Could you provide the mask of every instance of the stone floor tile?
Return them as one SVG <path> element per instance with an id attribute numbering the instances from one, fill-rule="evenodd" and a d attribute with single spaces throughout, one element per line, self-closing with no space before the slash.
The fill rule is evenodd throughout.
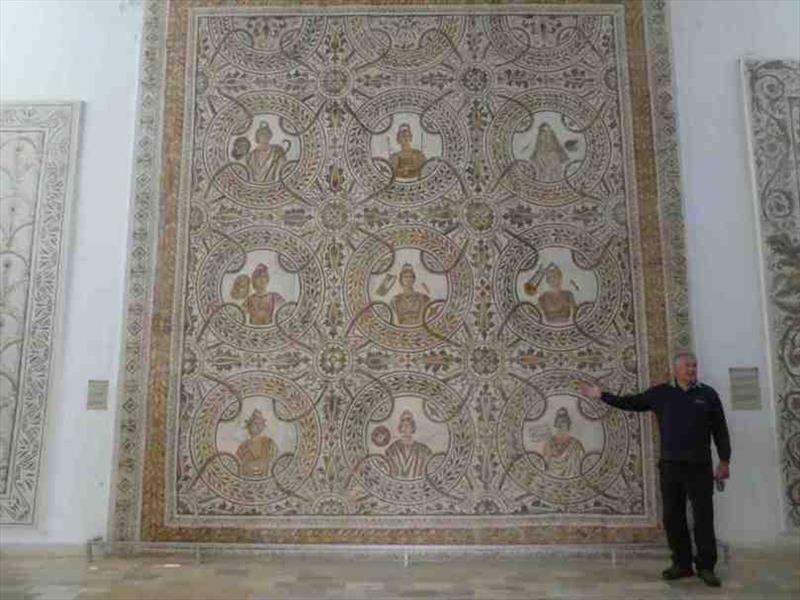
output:
<path id="1" fill-rule="evenodd" d="M 723 589 L 710 589 L 697 578 L 666 583 L 660 580 L 661 560 L 627 558 L 612 565 L 609 559 L 548 559 L 456 558 L 448 560 L 411 561 L 408 565 L 394 557 L 390 559 L 337 556 L 314 558 L 286 556 L 246 556 L 238 557 L 205 555 L 199 563 L 184 555 L 104 557 L 91 564 L 80 558 L 5 558 L 0 563 L 0 600 L 112 599 L 117 600 L 265 600 L 404 600 L 422 598 L 441 600 L 521 600 L 525 599 L 614 600 L 800 600 L 800 561 L 784 552 L 735 556 L 717 570 L 723 581 Z"/>
<path id="2" fill-rule="evenodd" d="M 69 585 L 34 585 L 30 591 L 33 598 L 44 600 L 75 600 L 81 591 L 81 587 Z M 4 594 L 0 594 L 0 597 L 4 597 Z"/>

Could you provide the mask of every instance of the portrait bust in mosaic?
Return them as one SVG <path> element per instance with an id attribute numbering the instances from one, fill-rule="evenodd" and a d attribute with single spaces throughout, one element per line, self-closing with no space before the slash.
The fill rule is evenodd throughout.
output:
<path id="1" fill-rule="evenodd" d="M 628 46 L 644 42 L 628 34 L 630 6 L 540 6 L 295 9 L 271 7 L 214 8 L 178 3 L 151 16 L 179 24 L 181 79 L 164 111 L 176 177 L 166 193 L 171 271 L 162 265 L 154 277 L 156 311 L 169 316 L 170 327 L 153 327 L 153 337 L 169 358 L 169 367 L 149 384 L 148 432 L 161 446 L 145 459 L 166 475 L 157 486 L 165 504 L 142 507 L 143 534 L 154 539 L 344 539 L 396 541 L 396 532 L 430 530 L 432 540 L 468 529 L 617 527 L 653 531 L 656 521 L 650 421 L 613 410 L 577 392 L 582 381 L 628 391 L 643 385 L 666 352 L 667 338 L 649 339 L 639 210 L 655 210 L 641 202 L 637 170 Z"/>

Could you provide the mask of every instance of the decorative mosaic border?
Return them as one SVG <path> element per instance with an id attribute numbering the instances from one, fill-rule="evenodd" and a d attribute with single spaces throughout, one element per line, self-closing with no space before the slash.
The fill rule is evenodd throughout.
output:
<path id="1" fill-rule="evenodd" d="M 166 26 L 169 4 L 161 0 L 148 0 L 144 9 L 144 33 L 141 57 L 141 70 L 134 169 L 134 190 L 132 203 L 125 327 L 118 418 L 114 480 L 112 494 L 109 532 L 112 539 L 122 541 L 141 540 L 143 457 L 146 449 L 147 387 L 150 369 L 166 367 L 149 363 L 148 352 L 151 339 L 151 326 L 160 327 L 159 315 L 152 315 L 152 298 L 150 286 L 154 272 L 159 221 L 161 138 L 166 90 L 165 71 Z M 677 152 L 677 133 L 672 108 L 673 98 L 668 20 L 665 0 L 639 3 L 635 0 L 626 0 L 626 4 L 645 11 L 644 29 L 647 43 L 652 100 L 651 117 L 656 135 L 657 187 L 664 255 L 663 276 L 667 278 L 669 348 L 686 348 L 691 346 L 686 287 L 685 249 Z M 668 352 L 653 358 L 652 362 L 663 364 Z M 602 533 L 587 533 L 593 539 L 602 539 Z M 660 261 L 660 251 L 655 258 Z"/>
<path id="2" fill-rule="evenodd" d="M 682 203 L 677 123 L 675 115 L 671 59 L 672 55 L 669 22 L 669 8 L 667 0 L 652 0 L 644 3 L 646 23 L 645 32 L 648 50 L 651 97 L 651 114 L 653 127 L 654 153 L 657 174 L 659 219 L 661 231 L 664 277 L 666 290 L 667 328 L 669 356 L 673 356 L 675 352 L 693 348 L 689 307 L 685 232 Z"/>
<path id="3" fill-rule="evenodd" d="M 800 60 L 745 59 L 742 64 L 748 125 L 747 129 L 752 165 L 758 228 L 760 233 L 765 301 L 768 325 L 767 331 L 778 438 L 785 526 L 791 530 L 800 530 L 800 259 L 800 126 Z"/>
<path id="4" fill-rule="evenodd" d="M 26 307 L 14 418 L 10 450 L 9 477 L 4 492 L 0 497 L 0 524 L 35 525 L 44 442 L 47 407 L 59 336 L 68 216 L 75 186 L 81 104 L 77 102 L 49 101 L 20 101 L 0 104 L 0 130 L 6 134 L 35 132 L 42 136 L 42 145 L 33 231 Z"/>
<path id="5" fill-rule="evenodd" d="M 120 382 L 117 403 L 114 475 L 112 484 L 109 537 L 115 540 L 135 541 L 139 539 L 146 414 L 148 367 L 152 301 L 151 285 L 155 264 L 159 216 L 162 121 L 165 77 L 165 47 L 167 3 L 159 0 L 145 2 L 143 13 L 143 32 L 140 55 L 140 68 L 133 164 L 126 290 Z"/>

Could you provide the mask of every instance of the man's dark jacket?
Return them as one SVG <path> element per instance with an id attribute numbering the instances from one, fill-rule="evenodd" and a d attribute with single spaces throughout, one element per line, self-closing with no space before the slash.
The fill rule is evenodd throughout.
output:
<path id="1" fill-rule="evenodd" d="M 723 410 L 719 397 L 713 388 L 701 383 L 695 383 L 685 391 L 675 384 L 664 384 L 653 387 L 639 394 L 619 396 L 608 393 L 602 393 L 601 400 L 610 405 L 627 411 L 653 411 L 658 419 L 661 441 L 661 461 L 711 464 L 710 437 L 713 437 L 720 461 L 729 461 L 731 453 L 729 435 Z"/>

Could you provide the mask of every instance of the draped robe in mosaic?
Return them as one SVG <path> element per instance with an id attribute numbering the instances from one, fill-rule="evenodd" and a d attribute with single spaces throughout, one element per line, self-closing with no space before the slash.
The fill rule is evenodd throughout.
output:
<path id="1" fill-rule="evenodd" d="M 166 178 L 154 292 L 145 453 L 142 535 L 149 539 L 316 541 L 475 540 L 482 530 L 497 541 L 530 540 L 550 526 L 565 540 L 576 536 L 632 539 L 653 534 L 657 516 L 650 417 L 614 410 L 577 392 L 581 381 L 629 392 L 649 383 L 652 368 L 662 369 L 668 343 L 656 187 L 648 147 L 633 135 L 649 136 L 649 105 L 632 93 L 627 32 L 638 4 L 562 7 L 298 9 L 171 4 L 168 19 L 181 50 L 168 62 L 163 147 Z M 641 122 L 634 123 L 634 105 L 646 107 Z M 129 524 L 118 510 L 117 534 Z"/>

